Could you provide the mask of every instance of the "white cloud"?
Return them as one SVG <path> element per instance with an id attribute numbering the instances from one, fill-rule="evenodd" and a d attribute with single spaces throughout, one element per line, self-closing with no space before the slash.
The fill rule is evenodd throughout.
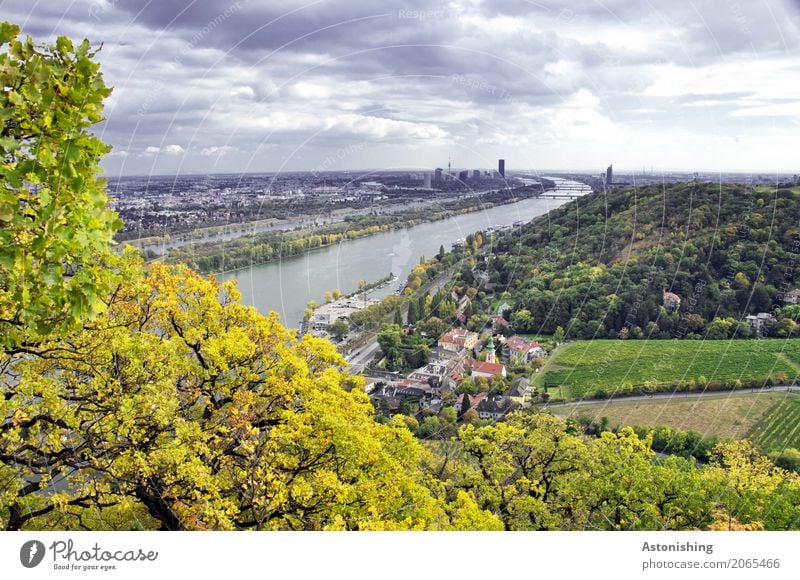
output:
<path id="1" fill-rule="evenodd" d="M 169 155 L 177 155 L 185 153 L 184 148 L 179 145 L 175 144 L 171 144 L 166 146 L 162 148 L 162 152 Z"/>
<path id="2" fill-rule="evenodd" d="M 224 146 L 213 146 L 204 148 L 199 152 L 203 156 L 221 156 L 234 151 L 236 149 L 231 146 L 226 145 Z"/>
<path id="3" fill-rule="evenodd" d="M 175 144 L 171 144 L 163 147 L 149 146 L 145 148 L 144 153 L 150 155 L 160 154 L 173 155 L 179 155 L 185 153 L 185 150 L 179 145 Z"/>

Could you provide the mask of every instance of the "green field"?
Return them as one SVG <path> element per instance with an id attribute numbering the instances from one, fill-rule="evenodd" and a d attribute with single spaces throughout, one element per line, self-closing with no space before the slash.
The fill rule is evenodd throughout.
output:
<path id="1" fill-rule="evenodd" d="M 560 388 L 561 394 L 565 399 L 591 397 L 601 391 L 609 397 L 650 390 L 703 390 L 704 386 L 717 390 L 736 387 L 761 386 L 768 378 L 777 383 L 792 382 L 800 370 L 800 339 L 780 339 L 744 340 L 608 340 L 578 341 L 564 345 L 555 352 L 541 379 L 547 388 Z"/>
<path id="2" fill-rule="evenodd" d="M 757 393 L 743 392 L 685 396 L 667 399 L 637 400 L 633 401 L 621 399 L 586 404 L 549 407 L 550 412 L 563 418 L 585 416 L 597 420 L 607 416 L 610 427 L 635 426 L 650 427 L 669 426 L 685 431 L 694 430 L 706 437 L 713 436 L 736 439 L 746 438 L 762 423 L 774 415 L 776 409 L 787 397 L 786 393 L 762 392 Z"/>
<path id="3" fill-rule="evenodd" d="M 795 448 L 800 449 L 800 396 L 786 396 L 776 406 L 757 423 L 748 437 L 765 452 L 776 451 L 780 452 L 788 448 Z"/>
<path id="4" fill-rule="evenodd" d="M 705 437 L 714 436 L 735 439 L 749 439 L 765 452 L 782 451 L 788 448 L 800 448 L 800 396 L 783 392 L 760 391 L 756 393 L 744 392 L 684 396 L 670 399 L 632 400 L 619 399 L 588 404 L 580 404 L 550 407 L 549 412 L 564 418 L 585 416 L 597 421 L 607 416 L 610 427 L 634 426 L 649 427 L 670 426 L 684 431 L 695 430 Z"/>

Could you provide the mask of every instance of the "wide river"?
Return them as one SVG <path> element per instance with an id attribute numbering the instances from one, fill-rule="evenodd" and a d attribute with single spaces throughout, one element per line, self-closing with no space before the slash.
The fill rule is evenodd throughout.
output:
<path id="1" fill-rule="evenodd" d="M 414 266 L 418 264 L 421 256 L 433 257 L 442 245 L 448 252 L 455 241 L 477 231 L 500 225 L 510 225 L 518 221 L 527 222 L 568 201 L 564 199 L 535 198 L 424 224 L 345 242 L 280 261 L 275 261 L 219 276 L 221 280 L 237 278 L 244 302 L 255 306 L 262 312 L 277 311 L 286 326 L 296 327 L 302 319 L 304 309 L 310 299 L 320 302 L 325 291 L 337 288 L 346 294 L 356 290 L 358 280 L 375 281 L 393 273 L 399 280 L 371 296 L 380 297 L 392 293 L 407 277 Z"/>

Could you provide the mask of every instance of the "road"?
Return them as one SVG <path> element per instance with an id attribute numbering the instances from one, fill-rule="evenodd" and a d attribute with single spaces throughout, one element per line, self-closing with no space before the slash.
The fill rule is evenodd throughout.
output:
<path id="1" fill-rule="evenodd" d="M 640 395 L 603 399 L 590 399 L 577 401 L 550 403 L 542 406 L 543 410 L 549 407 L 581 406 L 602 404 L 607 405 L 616 403 L 636 401 L 647 401 L 668 400 L 695 397 L 709 397 L 715 395 L 721 397 L 733 395 L 759 393 L 782 392 L 793 392 L 800 393 L 800 388 L 796 385 L 781 385 L 768 388 L 750 389 L 744 389 L 721 391 L 689 392 L 675 392 L 655 393 L 651 395 Z"/>
<path id="2" fill-rule="evenodd" d="M 358 374 L 362 372 L 366 366 L 373 358 L 379 347 L 377 340 L 373 340 L 364 347 L 357 351 L 352 355 L 347 358 L 349 365 L 349 369 L 352 374 Z"/>

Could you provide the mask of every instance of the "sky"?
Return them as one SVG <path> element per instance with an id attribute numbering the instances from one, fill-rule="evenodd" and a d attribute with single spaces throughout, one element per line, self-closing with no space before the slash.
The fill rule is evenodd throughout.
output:
<path id="1" fill-rule="evenodd" d="M 114 150 L 102 163 L 108 175 L 243 172 L 431 169 L 451 161 L 454 168 L 492 168 L 505 157 L 507 170 L 575 169 L 599 173 L 611 162 L 617 170 L 684 171 L 800 172 L 797 138 L 800 133 L 800 0 L 503 0 L 391 0 L 237 0 L 0 0 L 0 18 L 16 23 L 36 40 L 51 41 L 61 35 L 103 46 L 98 55 L 106 82 L 114 89 L 106 104 L 106 120 L 95 129 Z"/>

